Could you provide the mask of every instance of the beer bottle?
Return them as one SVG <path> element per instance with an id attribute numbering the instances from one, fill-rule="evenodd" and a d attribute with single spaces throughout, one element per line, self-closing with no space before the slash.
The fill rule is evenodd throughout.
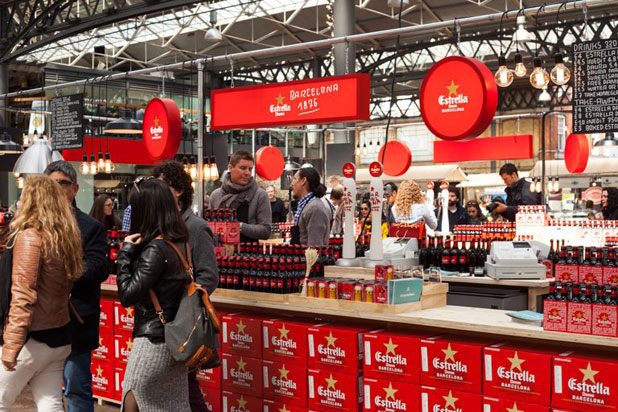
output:
<path id="1" fill-rule="evenodd" d="M 566 287 L 566 300 L 569 302 L 573 302 L 575 303 L 579 301 L 577 296 L 574 293 L 573 283 L 571 282 L 567 282 Z"/>
<path id="2" fill-rule="evenodd" d="M 556 299 L 556 295 L 555 297 L 556 291 L 556 282 L 550 282 L 549 289 L 549 294 L 545 300 L 555 301 Z"/>
<path id="3" fill-rule="evenodd" d="M 590 295 L 590 291 L 588 288 L 586 283 L 581 283 L 579 286 L 579 294 L 578 298 L 579 302 L 584 303 L 592 303 L 591 297 Z"/>
<path id="4" fill-rule="evenodd" d="M 459 266 L 458 262 L 459 256 L 459 250 L 457 244 L 454 239 L 454 237 L 451 237 L 450 263 L 450 269 L 448 270 L 455 272 L 459 272 Z"/>
<path id="5" fill-rule="evenodd" d="M 441 270 L 448 271 L 450 270 L 450 249 L 446 243 L 445 241 L 445 247 L 441 251 L 441 267 L 440 265 Z"/>
<path id="6" fill-rule="evenodd" d="M 253 290 L 259 292 L 263 292 L 263 286 L 262 288 L 263 283 L 264 273 L 264 264 L 266 259 L 264 258 L 260 258 L 258 262 L 258 270 L 256 276 L 255 282 L 255 286 Z"/>
<path id="7" fill-rule="evenodd" d="M 589 299 L 591 304 L 603 303 L 598 301 L 598 284 L 594 283 L 593 282 L 590 286 L 589 290 L 587 292 L 587 299 Z"/>
<path id="8" fill-rule="evenodd" d="M 555 293 L 556 301 L 566 301 L 568 300 L 564 293 L 564 285 L 561 281 L 556 281 L 555 286 Z"/>

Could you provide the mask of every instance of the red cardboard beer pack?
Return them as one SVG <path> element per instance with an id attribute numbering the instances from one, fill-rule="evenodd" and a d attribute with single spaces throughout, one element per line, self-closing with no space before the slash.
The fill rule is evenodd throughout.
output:
<path id="1" fill-rule="evenodd" d="M 222 408 L 218 411 L 227 412 L 262 412 L 262 399 L 255 397 L 239 393 L 234 393 L 227 391 L 222 392 L 221 400 Z"/>
<path id="2" fill-rule="evenodd" d="M 618 267 L 612 266 L 604 266 L 603 269 L 603 280 L 602 284 L 606 284 L 617 285 L 618 283 Z"/>
<path id="3" fill-rule="evenodd" d="M 263 363 L 263 397 L 268 399 L 281 401 L 302 407 L 307 407 L 307 371 L 306 367 L 264 360 Z"/>
<path id="4" fill-rule="evenodd" d="M 124 308 L 118 301 L 114 301 L 114 333 L 117 334 L 124 332 L 130 333 L 133 331 L 134 323 L 134 307 Z"/>
<path id="5" fill-rule="evenodd" d="M 567 332 L 585 334 L 591 334 L 592 330 L 592 305 L 588 303 L 578 303 L 568 302 Z"/>
<path id="6" fill-rule="evenodd" d="M 343 373 L 356 374 L 362 369 L 362 342 L 364 329 L 342 326 L 331 324 L 323 324 L 307 328 L 308 340 L 308 366 L 311 368 L 319 368 Z"/>
<path id="7" fill-rule="evenodd" d="M 99 335 L 99 347 L 92 352 L 92 358 L 106 361 L 111 362 L 115 360 L 114 349 L 114 336 L 111 332 L 107 331 L 101 331 Z"/>
<path id="8" fill-rule="evenodd" d="M 307 366 L 307 329 L 310 325 L 296 322 L 287 322 L 280 320 L 264 320 L 262 324 L 263 348 L 263 359 L 302 366 Z"/>
<path id="9" fill-rule="evenodd" d="M 485 396 L 483 399 L 483 412 L 550 412 L 550 408 L 547 406 L 537 405 L 523 402 L 516 400 L 501 399 Z"/>
<path id="10" fill-rule="evenodd" d="M 579 274 L 578 265 L 556 264 L 555 267 L 555 280 L 560 281 L 564 284 L 568 282 L 578 283 L 579 279 Z"/>
<path id="11" fill-rule="evenodd" d="M 222 410 L 221 403 L 222 398 L 221 389 L 208 388 L 200 387 L 203 397 L 206 408 L 209 412 L 219 412 Z"/>
<path id="12" fill-rule="evenodd" d="M 229 353 L 261 359 L 262 357 L 262 336 L 261 328 L 262 318 L 239 313 L 235 314 L 230 314 L 222 316 L 222 352 Z"/>
<path id="13" fill-rule="evenodd" d="M 568 311 L 568 306 L 566 301 L 560 301 L 544 300 L 543 304 L 544 308 L 543 325 L 543 329 L 549 331 L 567 332 Z"/>
<path id="14" fill-rule="evenodd" d="M 367 412 L 407 412 L 417 410 L 420 403 L 420 394 L 418 385 L 388 380 L 368 378 L 364 378 L 363 405 L 363 410 Z"/>
<path id="15" fill-rule="evenodd" d="M 475 393 L 482 393 L 482 348 L 486 343 L 478 340 L 444 335 L 420 340 L 421 368 L 421 384 L 429 386 L 436 386 L 455 389 Z"/>
<path id="16" fill-rule="evenodd" d="M 114 399 L 119 402 L 123 401 L 122 400 L 123 392 L 123 386 L 124 378 L 126 370 L 126 365 L 122 364 L 123 365 L 116 365 L 114 368 Z"/>
<path id="17" fill-rule="evenodd" d="M 240 243 L 240 222 L 235 221 L 233 222 L 224 222 L 224 231 L 222 239 L 222 242 L 230 244 L 235 244 Z"/>
<path id="18" fill-rule="evenodd" d="M 479 394 L 475 394 L 467 392 L 450 389 L 439 388 L 426 386 L 422 386 L 420 390 L 421 396 L 421 412 L 478 412 L 482 410 L 482 396 Z"/>
<path id="19" fill-rule="evenodd" d="M 92 383 L 93 394 L 96 396 L 112 399 L 114 398 L 114 388 L 113 384 L 114 378 L 114 368 L 111 363 L 93 359 L 91 363 Z"/>
<path id="20" fill-rule="evenodd" d="M 107 331 L 113 334 L 114 316 L 114 301 L 107 299 L 100 299 L 100 316 L 99 327 L 101 332 Z"/>
<path id="21" fill-rule="evenodd" d="M 114 358 L 117 363 L 122 363 L 126 364 L 128 361 L 129 355 L 133 345 L 133 339 L 130 334 L 116 334 L 114 337 Z"/>
<path id="22" fill-rule="evenodd" d="M 221 366 L 216 368 L 208 369 L 204 370 L 202 369 L 196 372 L 196 378 L 201 387 L 204 387 L 217 389 L 221 388 L 221 378 L 222 370 Z"/>
<path id="23" fill-rule="evenodd" d="M 578 268 L 578 283 L 586 283 L 590 284 L 595 283 L 601 285 L 603 284 L 603 266 L 579 265 Z"/>
<path id="24" fill-rule="evenodd" d="M 306 412 L 307 410 L 306 408 L 293 405 L 285 403 L 276 402 L 268 399 L 263 399 L 263 412 Z"/>
<path id="25" fill-rule="evenodd" d="M 542 351 L 534 350 L 530 347 L 520 345 L 516 346 L 500 344 L 486 346 L 483 351 L 484 371 L 483 394 L 490 396 L 549 406 L 551 402 L 551 368 L 552 356 L 557 356 L 557 352 Z"/>
<path id="26" fill-rule="evenodd" d="M 364 334 L 363 340 L 364 356 L 364 376 L 375 378 L 395 380 L 410 383 L 420 383 L 420 378 L 419 374 L 420 366 L 420 352 L 419 347 L 420 337 L 407 334 L 379 330 L 370 332 Z"/>
<path id="27" fill-rule="evenodd" d="M 593 412 L 610 411 L 615 411 L 618 404 L 618 376 L 615 372 L 618 368 L 618 362 L 614 359 L 596 357 L 585 354 L 573 354 L 568 352 L 553 358 L 553 380 L 552 407 L 568 409 L 576 411 L 589 411 Z"/>
<path id="28" fill-rule="evenodd" d="M 262 397 L 262 360 L 260 359 L 246 357 L 224 353 L 222 356 L 222 389 L 226 391 L 234 392 L 256 397 Z"/>
<path id="29" fill-rule="evenodd" d="M 338 411 L 355 412 L 360 410 L 362 402 L 362 377 L 348 374 L 340 373 L 324 370 L 309 369 L 307 372 L 308 380 L 308 405 L 310 410 L 327 412 Z"/>
<path id="30" fill-rule="evenodd" d="M 616 337 L 618 333 L 618 307 L 614 305 L 594 304 L 596 305 L 592 305 L 592 334 L 595 335 Z"/>

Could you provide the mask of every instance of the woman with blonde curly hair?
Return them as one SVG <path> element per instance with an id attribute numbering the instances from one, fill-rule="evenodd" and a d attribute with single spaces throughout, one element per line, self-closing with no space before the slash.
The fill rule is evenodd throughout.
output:
<path id="1" fill-rule="evenodd" d="M 64 363 L 71 350 L 71 342 L 69 306 L 69 296 L 73 283 L 83 274 L 81 235 L 70 205 L 59 184 L 47 176 L 34 176 L 26 179 L 17 213 L 10 225 L 7 247 L 12 249 L 12 270 L 9 307 L 0 324 L 4 326 L 2 334 L 0 381 L 0 411 L 8 411 L 24 387 L 29 383 L 38 411 L 64 411 L 61 386 Z"/>
<path id="2" fill-rule="evenodd" d="M 426 207 L 425 200 L 419 185 L 412 180 L 405 181 L 400 185 L 395 203 L 392 208 L 393 215 L 396 223 L 414 223 L 424 219 L 426 225 L 434 231 L 437 226 L 437 220 L 433 212 Z"/>

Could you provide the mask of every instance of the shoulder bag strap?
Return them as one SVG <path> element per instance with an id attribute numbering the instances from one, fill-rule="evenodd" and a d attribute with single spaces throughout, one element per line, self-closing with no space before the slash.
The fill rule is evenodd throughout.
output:
<path id="1" fill-rule="evenodd" d="M 175 244 L 168 240 L 164 239 L 164 240 L 176 253 L 185 269 L 193 282 L 193 267 L 191 262 L 191 258 L 190 249 L 188 243 L 185 243 L 187 259 L 185 258 Z M 188 263 L 187 261 L 188 258 Z"/>

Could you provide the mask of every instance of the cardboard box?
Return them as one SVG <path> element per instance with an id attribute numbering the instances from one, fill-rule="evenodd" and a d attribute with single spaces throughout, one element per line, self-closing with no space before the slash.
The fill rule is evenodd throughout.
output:
<path id="1" fill-rule="evenodd" d="M 262 398 L 262 388 L 263 384 L 262 377 L 262 360 L 260 359 L 246 357 L 224 353 L 222 356 L 222 390 Z"/>
<path id="2" fill-rule="evenodd" d="M 109 399 L 114 399 L 114 367 L 112 363 L 93 359 L 91 363 L 92 383 L 93 395 Z"/>
<path id="3" fill-rule="evenodd" d="M 262 399 L 255 397 L 239 393 L 234 393 L 227 391 L 222 391 L 221 402 L 222 408 L 218 411 L 227 412 L 262 412 Z"/>
<path id="4" fill-rule="evenodd" d="M 114 318 L 114 301 L 107 299 L 100 299 L 100 315 L 99 328 L 101 332 L 106 331 L 113 334 Z"/>
<path id="5" fill-rule="evenodd" d="M 262 393 L 264 398 L 274 400 L 301 407 L 307 407 L 307 367 L 264 360 L 263 363 L 263 386 Z"/>
<path id="6" fill-rule="evenodd" d="M 363 356 L 362 347 L 362 342 L 364 329 L 342 326 L 331 324 L 321 324 L 307 328 L 308 340 L 308 366 L 313 369 L 318 368 L 342 373 L 357 374 L 362 368 L 362 360 Z"/>
<path id="7" fill-rule="evenodd" d="M 613 305 L 596 304 L 592 306 L 592 335 L 609 336 L 616 337 L 618 334 L 618 307 Z"/>
<path id="8" fill-rule="evenodd" d="M 363 410 L 367 412 L 388 412 L 411 411 L 417 410 L 420 403 L 420 388 L 418 385 L 387 380 L 368 378 L 364 378 L 363 382 L 364 386 L 363 397 L 364 397 L 363 406 Z"/>
<path id="9" fill-rule="evenodd" d="M 579 279 L 579 274 L 578 265 L 555 264 L 555 280 L 564 283 L 569 282 L 578 283 Z"/>
<path id="10" fill-rule="evenodd" d="M 552 357 L 559 354 L 555 352 L 534 350 L 531 346 L 499 344 L 484 347 L 483 354 L 484 372 L 483 391 L 485 395 L 503 399 L 509 399 L 547 406 L 551 406 L 551 367 Z"/>
<path id="11" fill-rule="evenodd" d="M 204 400 L 206 407 L 209 412 L 218 412 L 222 410 L 222 396 L 221 389 L 217 389 L 208 387 L 200 387 L 203 395 Z"/>
<path id="12" fill-rule="evenodd" d="M 410 278 L 406 278 L 400 279 L 389 280 L 387 284 L 388 294 L 388 304 L 399 304 L 415 302 L 419 301 L 421 297 L 423 285 L 424 283 L 422 279 Z"/>
<path id="13" fill-rule="evenodd" d="M 96 350 L 92 351 L 92 359 L 95 359 L 112 362 L 115 360 L 114 345 L 114 335 L 109 331 L 101 331 L 99 335 L 99 346 Z"/>
<path id="14" fill-rule="evenodd" d="M 445 335 L 420 340 L 421 364 L 421 374 L 420 380 L 423 385 L 447 388 L 475 393 L 482 393 L 482 350 L 486 343 L 483 341 Z"/>
<path id="15" fill-rule="evenodd" d="M 287 363 L 307 367 L 307 330 L 309 324 L 294 322 L 288 322 L 280 320 L 265 320 L 262 322 L 263 350 L 263 359 L 268 360 Z"/>
<path id="16" fill-rule="evenodd" d="M 567 330 L 568 309 L 566 301 L 560 301 L 544 300 L 543 304 L 544 306 L 543 329 L 549 331 L 553 331 L 566 332 Z"/>
<path id="17" fill-rule="evenodd" d="M 223 226 L 224 233 L 222 236 L 222 242 L 229 244 L 235 244 L 240 243 L 240 222 L 223 222 L 221 223 Z"/>
<path id="18" fill-rule="evenodd" d="M 114 337 L 114 360 L 118 363 L 122 363 L 127 364 L 128 360 L 133 344 L 133 339 L 130 334 L 116 334 Z"/>
<path id="19" fill-rule="evenodd" d="M 482 395 L 449 389 L 421 386 L 420 392 L 421 394 L 421 412 L 477 412 L 482 411 Z"/>
<path id="20" fill-rule="evenodd" d="M 603 267 L 603 280 L 602 284 L 605 284 L 618 285 L 618 267 Z"/>
<path id="21" fill-rule="evenodd" d="M 126 370 L 126 365 L 122 364 L 122 365 L 114 365 L 114 399 L 119 402 L 123 401 L 122 400 L 123 392 L 123 386 L 124 378 Z"/>
<path id="22" fill-rule="evenodd" d="M 201 386 L 210 388 L 219 389 L 221 388 L 221 382 L 222 368 L 220 367 L 204 370 L 198 370 L 196 374 L 196 379 Z"/>
<path id="23" fill-rule="evenodd" d="M 365 377 L 370 377 L 378 379 L 386 379 L 418 384 L 420 381 L 420 337 L 407 334 L 384 331 L 373 331 L 364 334 L 363 340 L 364 356 L 364 362 L 363 373 Z"/>
<path id="24" fill-rule="evenodd" d="M 222 349 L 223 353 L 235 354 L 255 358 L 262 359 L 262 318 L 239 313 L 222 316 Z"/>
<path id="25" fill-rule="evenodd" d="M 362 406 L 362 377 L 355 374 L 348 374 L 316 369 L 309 369 L 307 374 L 308 378 L 308 406 L 310 410 L 323 411 L 323 412 L 342 411 L 350 412 L 359 411 Z"/>
<path id="26" fill-rule="evenodd" d="M 114 334 L 125 332 L 131 333 L 133 331 L 134 323 L 134 307 L 124 308 L 118 301 L 114 301 Z"/>
<path id="27" fill-rule="evenodd" d="M 589 283 L 587 284 L 596 283 L 599 285 L 603 284 L 603 266 L 578 265 L 578 282 L 581 283 Z"/>
<path id="28" fill-rule="evenodd" d="M 618 404 L 618 376 L 616 372 L 618 368 L 618 361 L 614 358 L 610 359 L 593 356 L 586 354 L 576 354 L 567 352 L 553 358 L 553 380 L 552 407 L 568 409 L 583 412 L 615 411 Z"/>
<path id="29" fill-rule="evenodd" d="M 585 334 L 591 334 L 592 328 L 592 305 L 588 303 L 578 303 L 568 302 L 567 332 Z"/>
<path id="30" fill-rule="evenodd" d="M 273 401 L 267 399 L 263 399 L 263 412 L 307 412 L 307 408 L 300 407 L 293 405 Z"/>
<path id="31" fill-rule="evenodd" d="M 223 246 L 215 246 L 214 249 L 215 257 L 216 259 L 220 259 L 226 256 L 226 248 Z"/>
<path id="32" fill-rule="evenodd" d="M 516 400 L 501 399 L 485 396 L 483 399 L 483 412 L 507 412 L 511 411 L 526 412 L 550 412 L 550 408 L 547 406 L 526 403 Z"/>

